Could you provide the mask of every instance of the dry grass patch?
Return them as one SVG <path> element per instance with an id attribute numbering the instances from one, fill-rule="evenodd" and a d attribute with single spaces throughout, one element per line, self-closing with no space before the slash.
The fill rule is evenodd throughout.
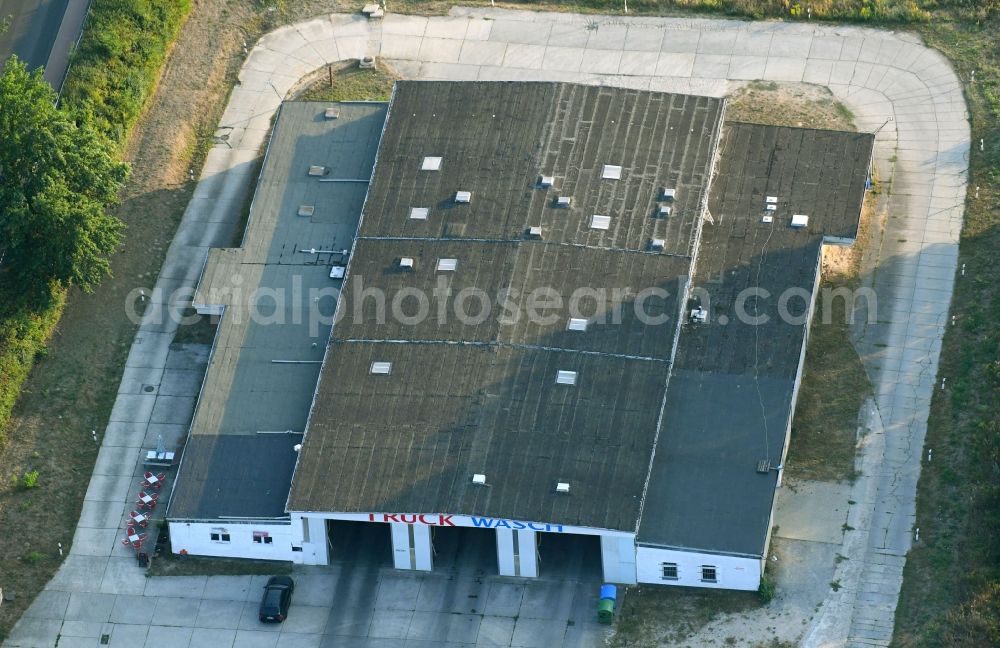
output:
<path id="1" fill-rule="evenodd" d="M 773 125 L 835 130 L 856 131 L 852 113 L 842 104 L 837 102 L 828 88 L 808 83 L 782 83 L 759 81 L 752 81 L 729 96 L 725 119 L 730 120 Z"/>
<path id="2" fill-rule="evenodd" d="M 756 592 L 748 592 L 649 585 L 628 588 L 623 605 L 617 617 L 616 632 L 610 643 L 614 648 L 623 648 L 627 646 L 661 646 L 683 645 L 684 641 L 723 615 L 745 612 L 761 607 L 761 603 Z"/>
<path id="3" fill-rule="evenodd" d="M 392 67 L 380 60 L 376 69 L 361 69 L 356 59 L 322 68 L 304 78 L 289 94 L 291 99 L 305 101 L 388 101 L 391 95 L 394 83 L 401 77 Z"/>

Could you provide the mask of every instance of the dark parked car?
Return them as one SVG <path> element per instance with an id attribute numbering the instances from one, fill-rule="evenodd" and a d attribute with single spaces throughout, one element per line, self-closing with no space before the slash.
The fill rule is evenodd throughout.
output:
<path id="1" fill-rule="evenodd" d="M 287 616 L 289 606 L 294 588 L 294 581 L 288 576 L 275 576 L 270 578 L 265 587 L 259 611 L 259 618 L 261 622 L 282 622 Z"/>

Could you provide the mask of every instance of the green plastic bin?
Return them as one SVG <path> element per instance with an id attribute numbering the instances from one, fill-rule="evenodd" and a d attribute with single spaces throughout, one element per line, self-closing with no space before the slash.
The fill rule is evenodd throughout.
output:
<path id="1" fill-rule="evenodd" d="M 613 621 L 615 609 L 615 601 L 607 599 L 601 599 L 598 604 L 598 622 L 604 624 L 611 624 Z"/>

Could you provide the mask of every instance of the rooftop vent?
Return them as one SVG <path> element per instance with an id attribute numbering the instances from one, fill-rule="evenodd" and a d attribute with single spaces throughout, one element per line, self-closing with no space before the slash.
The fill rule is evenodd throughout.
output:
<path id="1" fill-rule="evenodd" d="M 583 318 L 569 318 L 567 325 L 567 330 L 578 331 L 586 331 L 588 326 L 588 320 Z"/>
<path id="2" fill-rule="evenodd" d="M 376 361 L 371 363 L 370 372 L 372 374 L 387 375 L 391 373 L 392 363 L 385 361 Z"/>
<path id="3" fill-rule="evenodd" d="M 330 120 L 338 119 L 340 115 L 340 106 L 332 106 L 325 109 L 324 116 L 325 119 Z"/>
<path id="4" fill-rule="evenodd" d="M 529 228 L 527 233 L 530 238 L 535 238 L 539 239 L 542 238 L 542 228 L 539 226 L 533 226 Z"/>
<path id="5" fill-rule="evenodd" d="M 429 213 L 429 208 L 423 207 L 415 207 L 411 209 L 409 218 L 416 220 L 427 220 Z"/>
<path id="6" fill-rule="evenodd" d="M 327 170 L 325 166 L 317 165 L 311 165 L 308 171 L 308 175 L 314 177 L 319 176 L 323 176 L 327 174 Z"/>
<path id="7" fill-rule="evenodd" d="M 551 187 L 554 183 L 554 176 L 549 176 L 541 175 L 538 181 L 538 187 Z"/>
<path id="8" fill-rule="evenodd" d="M 676 188 L 662 188 L 660 200 L 671 201 L 675 200 L 676 196 Z"/>
<path id="9" fill-rule="evenodd" d="M 769 459 L 763 459 L 758 462 L 756 468 L 756 472 L 762 474 L 766 474 L 770 472 L 771 467 Z"/>
<path id="10" fill-rule="evenodd" d="M 485 486 L 486 484 L 486 475 L 479 473 L 474 473 L 472 479 L 472 483 L 476 485 Z"/>
<path id="11" fill-rule="evenodd" d="M 313 216 L 316 208 L 312 205 L 300 205 L 298 209 L 297 214 L 299 216 L 309 217 Z"/>
<path id="12" fill-rule="evenodd" d="M 766 204 L 765 206 L 765 210 L 768 211 L 772 212 L 777 210 L 777 205 L 775 204 Z"/>
<path id="13" fill-rule="evenodd" d="M 672 212 L 672 207 L 668 205 L 660 205 L 658 209 L 658 214 L 661 218 L 670 216 Z"/>
<path id="14" fill-rule="evenodd" d="M 556 383 L 566 385 L 575 385 L 577 380 L 577 371 L 557 370 Z"/>
<path id="15" fill-rule="evenodd" d="M 654 238 L 651 239 L 649 244 L 650 250 L 657 251 L 661 251 L 665 249 L 665 239 Z"/>
<path id="16" fill-rule="evenodd" d="M 571 203 L 571 197 L 567 196 L 560 196 L 556 198 L 555 205 L 562 208 L 568 208 Z"/>
<path id="17" fill-rule="evenodd" d="M 567 482 L 557 482 L 556 487 L 556 492 L 561 493 L 568 494 L 570 491 L 570 484 Z"/>
<path id="18" fill-rule="evenodd" d="M 414 270 L 415 262 L 413 258 L 405 257 L 399 258 L 399 268 L 403 270 Z"/>
<path id="19" fill-rule="evenodd" d="M 455 271 L 457 267 L 458 260 L 454 258 L 443 258 L 438 260 L 437 269 L 439 271 Z"/>
<path id="20" fill-rule="evenodd" d="M 604 165 L 602 171 L 602 179 L 609 179 L 620 180 L 622 175 L 622 167 L 615 165 Z"/>
<path id="21" fill-rule="evenodd" d="M 708 318 L 708 310 L 699 306 L 698 308 L 692 309 L 690 317 L 691 321 L 695 323 L 703 323 L 707 322 Z"/>
<path id="22" fill-rule="evenodd" d="M 765 223 L 769 224 L 773 222 L 773 216 L 769 215 L 770 214 L 765 214 L 762 218 L 762 222 Z"/>
<path id="23" fill-rule="evenodd" d="M 331 270 L 329 275 L 331 279 L 343 279 L 346 271 L 346 267 L 341 265 L 336 265 L 331 267 Z"/>
<path id="24" fill-rule="evenodd" d="M 807 227 L 809 218 L 808 215 L 799 214 L 795 214 L 792 216 L 791 225 L 793 227 L 798 228 Z"/>
<path id="25" fill-rule="evenodd" d="M 592 220 L 590 225 L 591 229 L 608 230 L 610 225 L 611 220 L 610 217 L 603 215 L 593 215 Z"/>
<path id="26" fill-rule="evenodd" d="M 471 202 L 472 193 L 468 191 L 457 191 L 454 199 L 455 203 L 463 204 L 467 204 Z"/>
<path id="27" fill-rule="evenodd" d="M 766 204 L 775 204 L 779 201 L 778 200 L 777 196 L 766 196 Z"/>
<path id="28" fill-rule="evenodd" d="M 441 167 L 442 161 L 442 157 L 424 157 L 421 166 L 421 170 L 428 171 L 439 171 Z"/>

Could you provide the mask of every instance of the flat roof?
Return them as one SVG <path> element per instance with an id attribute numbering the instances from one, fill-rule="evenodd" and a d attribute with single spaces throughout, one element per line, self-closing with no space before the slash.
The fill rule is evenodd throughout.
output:
<path id="1" fill-rule="evenodd" d="M 674 334 L 723 111 L 722 99 L 557 83 L 486 83 L 398 82 L 396 88 L 345 289 L 288 502 L 289 511 L 464 513 L 634 531 L 663 399 Z M 477 288 L 496 301 L 498 289 L 522 318 L 497 317 L 470 323 L 432 317 L 413 323 L 379 319 L 375 302 L 356 309 L 353 298 L 367 288 L 380 289 L 388 306 L 404 291 L 428 292 L 441 281 L 455 294 Z M 584 331 L 567 330 L 572 313 L 567 302 L 579 287 L 606 291 L 580 311 L 596 320 Z M 543 289 L 564 301 L 534 321 L 525 316 L 530 296 Z M 635 303 L 641 290 L 659 288 L 643 302 L 656 325 L 635 316 Z M 613 309 L 614 288 L 623 306 L 619 320 L 595 321 Z M 556 383 L 557 371 L 577 371 L 575 386 Z M 458 259 L 455 271 L 437 272 L 440 258 Z M 392 362 L 389 374 L 371 374 L 372 362 Z M 471 484 L 473 473 L 487 473 L 487 490 Z M 423 170 L 425 157 L 441 157 L 439 170 Z M 556 481 L 570 481 L 572 495 L 555 493 Z M 607 165 L 621 167 L 619 179 L 604 178 Z M 472 194 L 467 205 L 454 202 L 460 190 Z M 428 208 L 427 218 L 411 218 L 412 208 Z M 664 239 L 663 250 L 651 251 L 652 238 Z M 595 214 L 611 219 L 592 228 Z M 560 195 L 571 198 L 568 208 L 557 205 Z M 542 175 L 554 178 L 551 187 L 539 182 Z M 663 203 L 671 206 L 671 216 L 660 215 Z"/>
<path id="2" fill-rule="evenodd" d="M 378 340 L 471 342 L 538 346 L 621 355 L 669 359 L 680 305 L 677 296 L 683 292 L 690 268 L 690 258 L 643 252 L 631 252 L 529 241 L 475 242 L 451 239 L 359 239 L 345 285 L 338 323 L 332 335 L 336 341 Z M 588 320 L 586 331 L 566 330 L 571 316 Z M 441 259 L 455 259 L 455 270 L 438 270 Z M 400 268 L 401 258 L 413 259 L 412 267 Z M 402 317 L 393 317 L 393 304 L 397 304 Z M 484 308 L 476 294 L 489 298 Z M 426 296 L 424 306 L 414 291 Z M 417 317 L 423 308 L 429 316 Z"/>
<path id="3" fill-rule="evenodd" d="M 709 196 L 710 219 L 704 224 L 694 276 L 695 302 L 709 311 L 706 323 L 685 323 L 680 332 L 665 410 L 637 539 L 640 543 L 757 556 L 764 551 L 777 477 L 776 469 L 758 474 L 757 463 L 765 459 L 773 469 L 781 462 L 807 335 L 804 317 L 817 282 L 823 239 L 850 240 L 856 236 L 874 140 L 873 134 L 728 123 L 724 124 L 717 172 Z M 767 321 L 739 317 L 739 293 L 754 286 L 768 293 L 744 301 L 745 315 Z M 808 226 L 797 228 L 790 225 L 794 214 L 808 215 Z M 779 311 L 782 294 L 798 293 L 787 302 L 788 318 Z M 774 211 L 765 210 L 769 197 L 776 198 Z"/>
<path id="4" fill-rule="evenodd" d="M 168 515 L 189 518 L 216 514 L 230 504 L 240 507 L 241 515 L 251 515 L 249 504 L 216 496 L 220 484 L 232 484 L 220 462 L 209 461 L 201 455 L 216 448 L 239 448 L 240 459 L 258 466 L 274 448 L 269 433 L 304 430 L 332 321 L 339 282 L 329 278 L 330 266 L 346 257 L 340 251 L 352 245 L 368 182 L 323 182 L 327 179 L 370 179 L 387 104 L 341 104 L 339 119 L 329 120 L 323 116 L 329 102 L 290 102 L 281 107 L 256 190 L 242 247 L 212 249 L 193 301 L 196 308 L 223 311 Z M 294 463 L 275 463 L 273 479 L 285 482 L 284 502 Z M 263 440 L 228 441 L 218 444 L 200 437 L 242 435 Z M 273 513 L 273 502 L 262 496 L 259 508 L 261 516 Z M 320 178 L 308 174 L 310 165 L 324 166 L 325 175 Z M 309 298 L 312 291 L 324 291 L 318 301 Z M 303 205 L 314 208 L 306 215 L 299 215 Z M 260 461 L 253 463 L 252 452 L 260 452 Z M 324 317 L 309 317 L 312 309 Z"/>
<path id="5" fill-rule="evenodd" d="M 637 532 L 640 544 L 759 556 L 766 538 L 777 472 L 757 473 L 761 459 L 777 467 L 784 448 L 807 331 L 804 323 L 778 318 L 777 299 L 789 287 L 806 291 L 788 305 L 792 315 L 802 314 L 816 284 L 822 241 L 855 238 L 874 136 L 723 122 L 723 100 L 570 84 L 399 82 L 390 109 L 368 106 L 349 138 L 321 118 L 323 104 L 294 127 L 281 116 L 258 192 L 244 250 L 213 253 L 202 287 L 242 277 L 254 285 L 277 286 L 300 270 L 309 285 L 330 287 L 329 266 L 345 259 L 335 248 L 349 247 L 366 184 L 320 182 L 320 178 L 363 179 L 364 167 L 337 171 L 337 156 L 365 155 L 374 174 L 352 249 L 336 324 L 315 334 L 330 338 L 320 371 L 315 350 L 298 328 L 230 324 L 220 335 L 202 400 L 192 428 L 192 451 L 204 456 L 181 466 L 196 477 L 179 480 L 169 517 L 181 518 L 180 509 L 223 516 L 217 483 L 238 468 L 211 468 L 223 435 L 241 436 L 258 449 L 247 465 L 298 435 L 258 434 L 306 427 L 306 405 L 292 398 L 274 406 L 296 411 L 273 421 L 228 408 L 259 407 L 299 387 L 292 376 L 272 391 L 274 359 L 304 360 L 319 379 L 285 511 L 460 513 Z M 315 206 L 344 210 L 305 234 L 319 252 L 303 254 L 302 236 L 281 230 L 280 220 L 306 202 L 293 186 L 332 188 Z M 774 297 L 746 304 L 750 315 L 768 314 L 769 321 L 754 326 L 737 316 L 737 297 L 750 285 L 768 290 Z M 475 291 L 492 301 L 490 314 L 482 319 L 455 316 L 454 301 Z M 426 317 L 414 316 L 419 292 L 432 301 L 437 288 L 446 296 L 444 318 L 430 300 Z M 699 304 L 710 312 L 706 323 L 687 322 L 687 312 Z M 265 485 L 258 516 L 273 510 L 272 489 Z M 599 292 L 588 303 L 569 308 L 580 289 Z M 251 306 L 231 298 L 224 319 Z M 441 157 L 437 170 L 422 168 L 427 157 Z M 539 310 L 542 322 L 525 317 L 529 304 Z M 556 482 L 570 482 L 570 494 L 556 493 Z M 324 177 L 307 175 L 313 164 L 323 165 Z M 804 227 L 791 226 L 796 214 L 809 216 Z M 472 484 L 476 473 L 487 475 L 487 487 Z M 426 218 L 410 218 L 413 208 L 427 208 Z M 456 193 L 468 191 L 469 203 L 455 203 Z"/>
<path id="6" fill-rule="evenodd" d="M 521 349 L 497 345 L 362 343 L 333 343 L 306 439 L 295 476 L 290 510 L 300 510 L 295 501 L 309 501 L 308 510 L 346 512 L 454 512 L 605 528 L 634 529 L 668 369 L 667 362 L 616 358 L 555 350 Z M 557 371 L 576 371 L 576 385 L 557 384 Z M 391 362 L 389 374 L 371 374 L 372 362 Z M 473 473 L 487 474 L 488 488 L 471 483 Z M 571 495 L 556 494 L 558 481 L 571 483 Z"/>
<path id="7" fill-rule="evenodd" d="M 367 237 L 400 237 L 502 240 L 523 239 L 529 227 L 541 226 L 543 241 L 617 249 L 646 250 L 652 237 L 667 241 L 666 253 L 690 255 L 696 223 L 705 194 L 723 101 L 715 98 L 563 83 L 509 82 L 402 82 L 397 82 L 375 178 L 366 205 L 361 235 Z M 663 188 L 676 189 L 671 218 L 655 218 Z M 589 227 L 594 214 L 611 216 L 611 228 L 602 231 Z M 425 156 L 442 157 L 439 172 L 420 169 Z M 621 180 L 603 179 L 604 165 L 622 166 Z M 410 219 L 411 208 L 429 207 L 427 220 Z M 459 190 L 472 193 L 469 204 L 455 204 L 454 197 Z M 558 207 L 558 196 L 572 197 L 569 207 Z M 540 187 L 541 176 L 552 177 L 552 186 Z"/>
<path id="8" fill-rule="evenodd" d="M 297 455 L 293 447 L 301 441 L 301 434 L 236 435 L 193 435 L 186 444 L 184 456 L 183 475 L 171 498 L 168 518 L 175 519 L 210 520 L 229 518 L 287 518 L 284 507 L 287 497 L 289 482 Z"/>

